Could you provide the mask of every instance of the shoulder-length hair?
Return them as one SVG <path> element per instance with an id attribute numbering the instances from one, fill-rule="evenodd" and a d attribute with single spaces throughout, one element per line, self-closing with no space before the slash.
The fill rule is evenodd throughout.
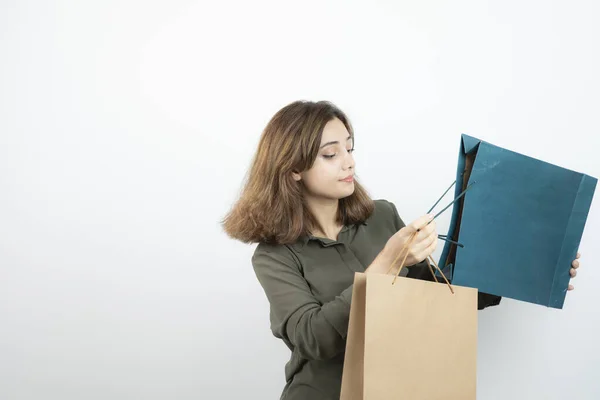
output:
<path id="1" fill-rule="evenodd" d="M 221 222 L 225 231 L 230 237 L 246 243 L 266 242 L 276 244 L 289 244 L 295 242 L 300 236 L 307 235 L 316 228 L 322 229 L 307 207 L 303 193 L 303 182 L 294 180 L 291 172 L 302 172 L 311 168 L 318 154 L 324 127 L 331 120 L 337 118 L 344 124 L 350 135 L 354 137 L 353 129 L 347 116 L 331 102 L 325 101 L 314 102 L 301 100 L 292 103 L 284 107 L 273 116 L 263 131 L 250 169 L 246 175 L 246 182 L 238 200 Z M 373 212 L 374 204 L 367 192 L 355 179 L 353 195 L 340 199 L 336 221 L 344 225 L 360 223 L 367 219 Z"/>

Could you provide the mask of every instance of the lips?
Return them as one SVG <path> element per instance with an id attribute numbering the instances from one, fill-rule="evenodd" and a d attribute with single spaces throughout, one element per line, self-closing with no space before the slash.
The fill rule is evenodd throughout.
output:
<path id="1" fill-rule="evenodd" d="M 349 175 L 349 176 L 345 178 L 340 180 L 340 181 L 347 182 L 352 182 L 353 180 L 353 175 Z"/>

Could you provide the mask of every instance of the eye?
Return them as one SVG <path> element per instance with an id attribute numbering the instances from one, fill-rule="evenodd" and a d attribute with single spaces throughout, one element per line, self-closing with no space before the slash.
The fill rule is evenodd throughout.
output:
<path id="1" fill-rule="evenodd" d="M 327 159 L 331 159 L 337 155 L 337 153 L 333 153 L 335 154 L 327 155 L 323 155 L 323 157 Z M 348 154 L 349 153 L 353 153 L 355 149 L 353 148 L 349 149 L 347 149 Z"/>

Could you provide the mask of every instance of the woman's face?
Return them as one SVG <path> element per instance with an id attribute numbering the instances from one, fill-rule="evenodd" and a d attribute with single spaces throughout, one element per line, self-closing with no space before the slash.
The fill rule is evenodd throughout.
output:
<path id="1" fill-rule="evenodd" d="M 354 183 L 353 179 L 355 163 L 353 157 L 353 140 L 342 121 L 336 118 L 327 123 L 324 128 L 318 154 L 313 166 L 307 171 L 293 174 L 295 180 L 302 180 L 309 196 L 324 199 L 333 199 L 337 200 L 351 195 L 354 191 Z"/>

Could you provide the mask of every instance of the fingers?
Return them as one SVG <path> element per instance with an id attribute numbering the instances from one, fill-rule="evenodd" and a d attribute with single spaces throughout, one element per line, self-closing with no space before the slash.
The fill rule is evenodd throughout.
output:
<path id="1" fill-rule="evenodd" d="M 434 251 L 436 247 L 438 242 L 437 233 L 433 232 L 432 234 L 422 241 L 413 247 L 415 255 L 418 254 L 420 259 L 423 260 Z"/>
<path id="2" fill-rule="evenodd" d="M 410 224 L 407 226 L 413 231 L 418 231 L 430 226 L 426 224 L 428 224 L 433 221 L 433 215 L 431 214 L 427 214 L 425 215 L 420 217 L 414 221 Z"/>
<path id="3" fill-rule="evenodd" d="M 570 276 L 573 278 L 577 276 L 577 272 L 575 268 L 571 268 L 570 271 Z"/>
<path id="4" fill-rule="evenodd" d="M 435 230 L 428 233 L 429 229 L 422 231 L 418 233 L 413 243 L 412 247 L 416 253 L 427 248 L 433 242 L 437 242 L 437 234 Z"/>
<path id="5" fill-rule="evenodd" d="M 402 228 L 407 236 L 417 233 L 412 243 L 412 247 L 416 249 L 423 249 L 427 247 L 430 243 L 432 234 L 437 239 L 436 227 L 436 223 L 433 219 L 429 224 L 426 215 L 416 220 L 404 228 Z M 422 224 L 422 229 L 415 228 Z"/>
<path id="6" fill-rule="evenodd" d="M 428 257 L 434 252 L 438 242 L 437 237 L 421 252 L 420 253 L 419 259 L 422 261 L 426 259 Z"/>
<path id="7" fill-rule="evenodd" d="M 437 245 L 437 239 L 436 222 L 432 219 L 433 215 L 428 214 L 421 217 L 414 221 L 406 227 L 407 229 L 407 233 L 412 234 L 417 232 L 411 246 L 411 252 L 418 260 L 422 261 L 434 251 Z"/>
<path id="8" fill-rule="evenodd" d="M 570 284 L 568 286 L 568 291 L 574 290 L 574 286 Z"/>
<path id="9" fill-rule="evenodd" d="M 420 228 L 416 230 L 417 232 L 417 236 L 414 243 L 418 243 L 422 241 L 427 239 L 432 233 L 436 232 L 436 220 L 432 220 L 429 222 L 426 221 L 424 225 Z"/>
<path id="10" fill-rule="evenodd" d="M 432 241 L 430 245 L 426 248 L 426 256 L 428 256 L 434 252 L 437 246 L 438 242 L 437 234 L 433 234 L 435 235 L 432 235 Z"/>
<path id="11" fill-rule="evenodd" d="M 572 267 L 576 269 L 579 268 L 580 264 L 578 260 L 577 259 L 572 262 Z"/>

